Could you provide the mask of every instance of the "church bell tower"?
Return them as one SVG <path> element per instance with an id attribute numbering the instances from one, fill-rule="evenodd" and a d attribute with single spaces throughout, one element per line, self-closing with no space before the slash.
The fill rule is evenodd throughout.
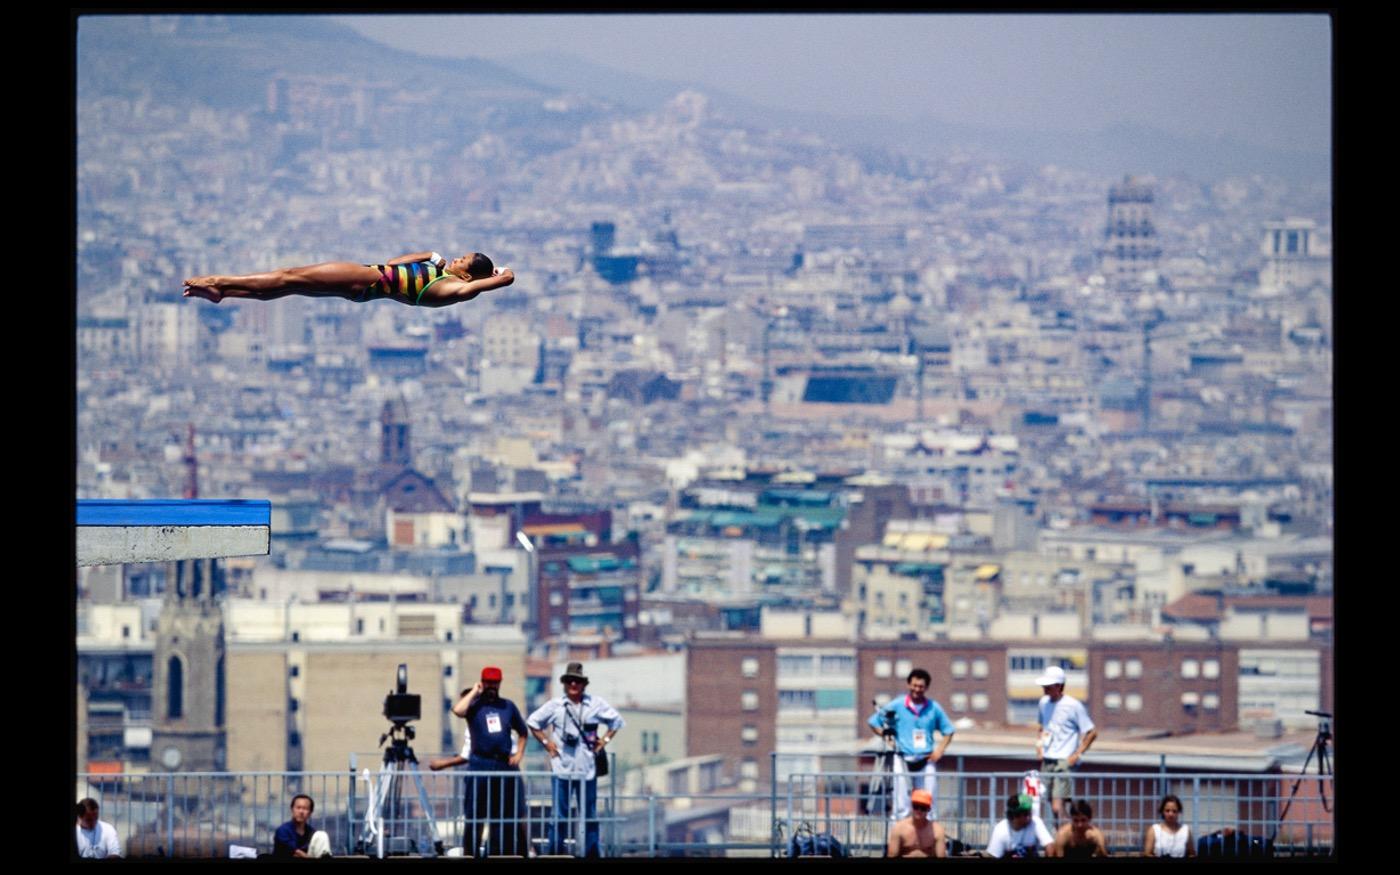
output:
<path id="1" fill-rule="evenodd" d="M 167 771 L 223 771 L 226 761 L 226 656 L 220 596 L 223 590 L 222 572 L 215 559 L 194 559 L 167 563 L 164 601 L 157 625 L 153 672 L 153 731 L 151 748 L 152 768 Z"/>

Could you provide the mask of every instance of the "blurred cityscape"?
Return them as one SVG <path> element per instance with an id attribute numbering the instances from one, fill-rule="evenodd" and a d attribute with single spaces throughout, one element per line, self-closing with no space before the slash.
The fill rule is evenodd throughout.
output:
<path id="1" fill-rule="evenodd" d="M 87 77 L 99 60 L 80 55 L 77 190 L 77 481 L 79 498 L 269 498 L 274 505 L 270 556 L 216 561 L 199 608 L 171 565 L 96 566 L 77 571 L 79 771 L 341 769 L 384 729 L 379 704 L 401 662 L 425 700 L 418 750 L 457 750 L 461 729 L 447 708 L 487 663 L 504 667 L 506 693 L 527 708 L 549 696 L 564 661 L 583 660 L 593 684 L 630 722 L 614 747 L 638 787 L 664 784 L 667 762 L 709 788 L 767 781 L 771 754 L 819 756 L 868 744 L 870 702 L 899 694 L 911 665 L 933 671 L 932 694 L 960 726 L 953 753 L 1032 746 L 1038 673 L 1059 664 L 1103 731 L 1101 757 L 1156 738 L 1153 749 L 1252 751 L 1264 770 L 1301 757 L 1332 698 L 1333 449 L 1330 189 L 1260 175 L 1217 179 L 1020 165 L 972 154 L 852 153 L 811 134 L 736 123 L 695 90 L 641 113 L 503 76 L 461 91 L 461 79 L 317 73 L 243 57 L 257 99 L 176 101 L 132 78 Z M 184 277 L 341 260 L 371 263 L 430 248 L 450 257 L 479 250 L 516 272 L 515 285 L 444 310 L 307 298 L 213 303 L 179 296 Z M 120 19 L 156 43 L 247 52 L 254 39 L 214 20 Z"/>

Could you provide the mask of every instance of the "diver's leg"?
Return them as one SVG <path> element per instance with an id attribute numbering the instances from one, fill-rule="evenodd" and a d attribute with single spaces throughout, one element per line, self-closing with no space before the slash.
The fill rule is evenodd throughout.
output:
<path id="1" fill-rule="evenodd" d="M 359 297 L 367 287 L 381 278 L 377 269 L 361 264 L 346 262 L 329 262 L 306 266 L 288 268 L 262 273 L 237 276 L 211 276 L 193 277 L 185 281 L 184 295 L 204 298 L 216 303 L 226 297 L 249 298 L 266 301 L 291 295 L 319 296 L 334 296 L 352 299 Z"/>

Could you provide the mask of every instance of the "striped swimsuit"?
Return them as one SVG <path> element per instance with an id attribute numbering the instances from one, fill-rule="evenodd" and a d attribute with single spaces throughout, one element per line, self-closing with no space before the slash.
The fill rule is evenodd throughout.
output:
<path id="1" fill-rule="evenodd" d="M 439 280 L 452 275 L 436 265 L 428 262 L 417 262 L 412 264 L 389 265 L 366 265 L 379 271 L 381 279 L 366 288 L 358 300 L 363 301 L 382 296 L 397 300 L 412 305 L 417 305 L 426 289 Z"/>

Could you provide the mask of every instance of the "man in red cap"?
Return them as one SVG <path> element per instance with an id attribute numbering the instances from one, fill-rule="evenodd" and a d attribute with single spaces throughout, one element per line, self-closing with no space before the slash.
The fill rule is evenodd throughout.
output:
<path id="1" fill-rule="evenodd" d="M 465 782 L 464 811 L 467 826 L 464 847 L 472 855 L 526 855 L 528 850 L 521 811 L 523 802 L 518 774 L 513 776 L 505 773 L 517 772 L 525 753 L 528 730 L 523 717 L 515 704 L 498 693 L 503 675 L 499 667 L 489 666 L 481 671 L 481 680 L 470 690 L 464 690 L 460 699 L 452 708 L 452 713 L 467 720 L 468 748 L 466 762 L 468 772 L 487 773 L 468 776 Z"/>
<path id="2" fill-rule="evenodd" d="M 941 824 L 929 818 L 933 802 L 931 793 L 924 789 L 913 790 L 910 797 L 911 815 L 891 825 L 885 856 L 892 858 L 901 857 L 946 857 L 946 834 Z"/>

